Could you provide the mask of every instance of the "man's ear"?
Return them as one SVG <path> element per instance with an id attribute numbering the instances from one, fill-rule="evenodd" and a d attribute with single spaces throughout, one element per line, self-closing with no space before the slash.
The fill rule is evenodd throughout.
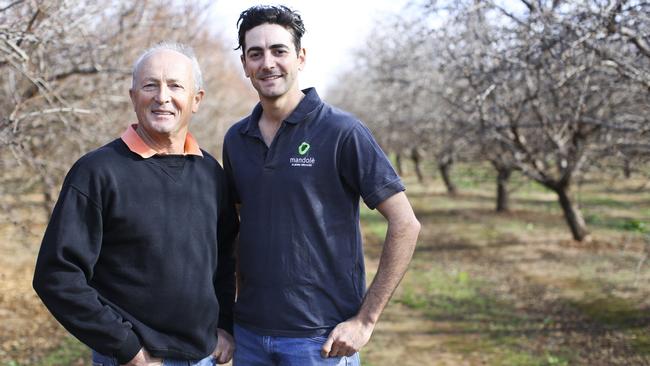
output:
<path id="1" fill-rule="evenodd" d="M 129 94 L 132 104 L 134 107 L 135 109 L 135 93 L 133 89 L 129 89 Z"/>
<path id="2" fill-rule="evenodd" d="M 195 113 L 198 111 L 199 105 L 201 102 L 205 94 L 205 90 L 201 89 L 194 95 L 193 99 L 192 108 L 192 112 Z"/>
<path id="3" fill-rule="evenodd" d="M 241 54 L 240 58 L 245 75 L 247 78 L 251 76 L 248 73 L 246 67 L 246 63 L 245 56 L 242 52 L 242 56 Z"/>
<path id="4" fill-rule="evenodd" d="M 306 64 L 306 50 L 303 46 L 298 53 L 299 64 L 298 68 L 301 72 L 303 70 Z"/>

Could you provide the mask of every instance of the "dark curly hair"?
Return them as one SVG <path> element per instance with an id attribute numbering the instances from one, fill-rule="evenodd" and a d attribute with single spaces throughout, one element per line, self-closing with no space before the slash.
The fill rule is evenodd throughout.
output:
<path id="1" fill-rule="evenodd" d="M 305 28 L 303 22 L 299 13 L 283 5 L 256 5 L 245 10 L 241 13 L 237 22 L 239 46 L 236 49 L 242 48 L 242 53 L 245 52 L 245 33 L 249 30 L 255 27 L 266 23 L 273 24 L 277 24 L 287 29 L 292 35 L 297 54 L 301 48 L 301 39 L 305 32 Z"/>

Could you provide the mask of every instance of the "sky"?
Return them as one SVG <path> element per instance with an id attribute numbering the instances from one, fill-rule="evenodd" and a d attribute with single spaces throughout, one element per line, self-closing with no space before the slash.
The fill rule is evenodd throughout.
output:
<path id="1" fill-rule="evenodd" d="M 330 0 L 326 1 L 308 0 L 288 0 L 280 2 L 274 1 L 269 2 L 244 0 L 218 0 L 211 8 L 212 23 L 233 49 L 237 46 L 237 32 L 236 23 L 240 13 L 250 6 L 260 4 L 282 4 L 300 12 L 307 31 L 302 39 L 302 45 L 306 50 L 307 57 L 306 66 L 299 77 L 300 88 L 316 87 L 320 94 L 324 95 L 328 86 L 332 84 L 342 69 L 349 69 L 353 60 L 352 53 L 355 48 L 361 46 L 370 32 L 375 21 L 391 13 L 398 13 L 409 0 Z M 232 51 L 233 57 L 238 59 L 240 51 Z"/>

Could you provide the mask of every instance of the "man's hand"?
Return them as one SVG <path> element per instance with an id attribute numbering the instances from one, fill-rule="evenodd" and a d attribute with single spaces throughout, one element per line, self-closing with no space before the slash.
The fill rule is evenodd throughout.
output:
<path id="1" fill-rule="evenodd" d="M 217 332 L 218 339 L 217 340 L 217 344 L 213 353 L 213 355 L 218 364 L 224 364 L 228 362 L 232 359 L 235 347 L 233 337 L 226 331 L 218 327 Z"/>
<path id="2" fill-rule="evenodd" d="M 162 359 L 153 357 L 151 357 L 145 349 L 141 348 L 140 350 L 133 359 L 123 366 L 162 366 Z"/>
<path id="3" fill-rule="evenodd" d="M 374 324 L 366 322 L 362 322 L 358 317 L 354 317 L 337 325 L 332 331 L 323 346 L 321 352 L 322 358 L 334 357 L 351 356 L 368 343 L 374 328 Z"/>

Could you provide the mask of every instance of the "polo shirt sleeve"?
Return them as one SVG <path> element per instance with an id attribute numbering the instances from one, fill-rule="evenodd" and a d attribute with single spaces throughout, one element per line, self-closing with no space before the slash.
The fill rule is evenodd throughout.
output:
<path id="1" fill-rule="evenodd" d="M 357 191 L 369 208 L 373 209 L 386 199 L 397 193 L 406 190 L 401 180 L 390 163 L 387 157 L 373 137 L 367 127 L 357 121 L 351 130 L 343 139 L 339 156 L 340 175 L 347 185 Z"/>
<path id="2" fill-rule="evenodd" d="M 71 171 L 64 184 L 44 236 L 37 260 L 33 282 L 34 288 L 46 306 L 58 321 L 71 333 L 88 346 L 101 353 L 115 356 L 122 362 L 127 362 L 134 357 L 141 347 L 139 339 L 131 328 L 131 324 L 110 307 L 100 302 L 98 292 L 87 284 L 93 276 L 93 269 L 101 250 L 103 221 L 101 206 L 91 198 L 89 192 L 70 182 L 75 172 Z"/>

